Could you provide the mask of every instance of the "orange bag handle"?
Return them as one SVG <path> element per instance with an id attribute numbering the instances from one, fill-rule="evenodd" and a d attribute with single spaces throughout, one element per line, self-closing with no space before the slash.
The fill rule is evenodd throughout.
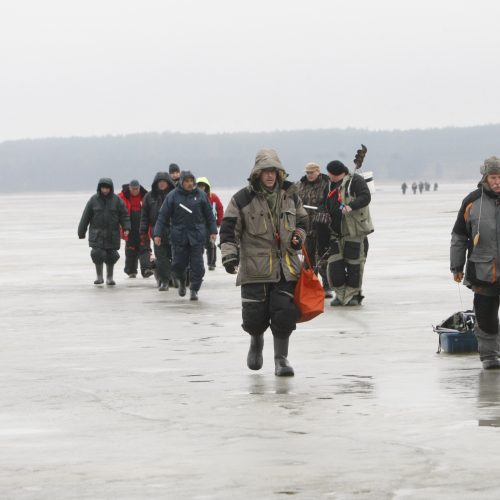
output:
<path id="1" fill-rule="evenodd" d="M 305 245 L 302 245 L 302 252 L 303 254 L 309 269 L 312 269 L 312 267 L 308 253 L 306 249 Z"/>

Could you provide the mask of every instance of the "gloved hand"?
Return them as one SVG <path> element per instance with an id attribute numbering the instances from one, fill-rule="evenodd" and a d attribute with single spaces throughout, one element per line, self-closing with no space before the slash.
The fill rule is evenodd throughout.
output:
<path id="1" fill-rule="evenodd" d="M 222 263 L 225 268 L 226 272 L 230 274 L 236 274 L 237 272 L 237 268 L 239 264 L 239 259 L 237 255 L 231 254 L 233 255 L 229 255 L 225 256 L 222 260 Z"/>
<path id="2" fill-rule="evenodd" d="M 85 239 L 85 234 L 81 235 L 83 234 L 80 234 L 78 235 L 79 239 Z"/>
<path id="3" fill-rule="evenodd" d="M 297 250 L 301 249 L 303 242 L 303 241 L 299 233 L 295 231 L 294 232 L 292 235 L 291 244 L 292 249 Z"/>

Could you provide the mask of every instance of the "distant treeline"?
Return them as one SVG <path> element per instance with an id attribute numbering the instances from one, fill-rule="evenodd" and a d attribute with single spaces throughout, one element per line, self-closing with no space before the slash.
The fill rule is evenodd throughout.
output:
<path id="1" fill-rule="evenodd" d="M 444 180 L 451 181 L 477 178 L 479 166 L 485 157 L 500 153 L 500 124 L 486 126 L 400 131 L 370 131 L 358 129 L 345 129 L 282 131 L 263 133 L 204 134 L 152 133 L 85 138 L 56 138 L 12 141 L 0 143 L 0 192 L 33 191 L 85 190 L 95 188 L 98 178 L 105 176 L 113 179 L 117 187 L 133 178 L 138 178 L 148 189 L 156 171 L 167 170 L 170 163 L 177 163 L 183 169 L 189 169 L 197 176 L 207 176 L 214 186 L 238 186 L 244 183 L 252 167 L 256 151 L 264 147 L 276 149 L 292 180 L 298 180 L 303 173 L 303 166 L 312 160 L 324 167 L 330 160 L 339 159 L 351 167 L 357 147 L 363 142 L 368 148 L 364 169 L 373 171 L 376 180 L 395 181 Z"/>

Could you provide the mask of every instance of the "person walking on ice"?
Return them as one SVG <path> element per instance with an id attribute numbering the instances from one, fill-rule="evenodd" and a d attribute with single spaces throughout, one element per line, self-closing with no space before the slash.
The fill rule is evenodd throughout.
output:
<path id="1" fill-rule="evenodd" d="M 243 328 L 250 336 L 250 347 L 247 357 L 247 366 L 252 370 L 260 370 L 263 365 L 264 332 L 270 327 L 273 336 L 275 376 L 294 376 L 294 371 L 288 360 L 289 338 L 295 328 L 299 313 L 294 301 L 294 289 L 301 270 L 301 264 L 298 254 L 306 236 L 308 216 L 297 193 L 297 188 L 293 183 L 286 181 L 287 174 L 275 150 L 263 149 L 257 153 L 254 166 L 251 172 L 248 185 L 233 196 L 226 210 L 220 233 L 222 263 L 229 274 L 238 274 L 236 284 L 241 286 Z"/>

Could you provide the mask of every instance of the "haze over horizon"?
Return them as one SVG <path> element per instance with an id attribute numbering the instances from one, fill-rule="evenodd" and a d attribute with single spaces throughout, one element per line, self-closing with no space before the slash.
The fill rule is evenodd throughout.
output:
<path id="1" fill-rule="evenodd" d="M 382 0 L 375 3 L 365 0 L 342 1 L 312 0 L 233 2 L 227 0 L 174 2 L 157 0 L 64 1 L 17 0 L 0 3 L 0 63 L 3 70 L 0 85 L 0 141 L 58 137 L 93 137 L 154 132 L 217 133 L 339 129 L 412 130 L 497 124 L 500 111 L 497 92 L 500 82 L 500 68 L 495 64 L 500 38 L 497 21 L 500 17 L 500 3 L 480 0 L 472 5 L 465 0 L 413 1 Z"/>

